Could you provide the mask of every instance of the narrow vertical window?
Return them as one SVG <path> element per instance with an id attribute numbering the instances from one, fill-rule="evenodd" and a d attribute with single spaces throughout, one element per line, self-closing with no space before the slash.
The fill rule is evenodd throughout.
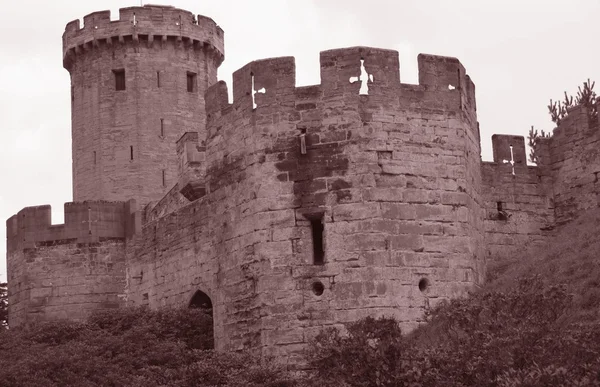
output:
<path id="1" fill-rule="evenodd" d="M 497 211 L 499 212 L 503 211 L 503 203 L 500 201 L 498 201 L 497 204 Z"/>
<path id="2" fill-rule="evenodd" d="M 187 72 L 187 91 L 190 92 L 196 92 L 196 88 L 197 74 L 192 72 Z"/>
<path id="3" fill-rule="evenodd" d="M 164 119 L 162 118 L 160 118 L 160 136 L 163 137 L 164 137 Z"/>
<path id="4" fill-rule="evenodd" d="M 164 170 L 162 170 L 162 183 L 163 187 L 166 187 L 166 171 Z"/>
<path id="5" fill-rule="evenodd" d="M 159 88 L 161 87 L 160 76 L 160 71 L 157 71 L 156 76 L 157 74 L 157 87 Z"/>
<path id="6" fill-rule="evenodd" d="M 74 86 L 71 86 L 71 101 L 73 104 L 74 100 Z"/>
<path id="7" fill-rule="evenodd" d="M 113 70 L 115 81 L 115 90 L 118 91 L 124 90 L 126 89 L 125 76 L 125 70 L 123 69 L 116 69 L 118 70 Z"/>
<path id="8" fill-rule="evenodd" d="M 134 159 L 133 146 L 130 146 L 130 160 L 133 160 Z"/>
<path id="9" fill-rule="evenodd" d="M 93 162 L 95 166 L 97 163 L 97 155 L 96 151 L 93 151 Z"/>
<path id="10" fill-rule="evenodd" d="M 324 230 L 323 219 L 323 215 L 319 216 L 320 217 L 310 219 L 311 229 L 312 233 L 313 251 L 313 264 L 318 265 L 324 264 L 324 253 L 323 234 Z"/>

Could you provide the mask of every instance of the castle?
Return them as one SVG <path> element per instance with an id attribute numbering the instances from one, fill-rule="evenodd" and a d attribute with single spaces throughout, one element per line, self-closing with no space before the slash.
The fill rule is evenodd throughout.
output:
<path id="1" fill-rule="evenodd" d="M 320 52 L 321 84 L 296 88 L 293 56 L 254 61 L 233 73 L 233 102 L 229 104 L 227 84 L 217 81 L 217 70 L 224 58 L 224 34 L 212 19 L 172 7 L 147 5 L 120 9 L 119 20 L 111 21 L 109 11 L 96 12 L 67 24 L 63 37 L 63 65 L 71 74 L 74 203 L 65 203 L 65 224 L 52 225 L 49 206 L 27 207 L 6 221 L 10 327 L 53 318 L 85 319 L 92 311 L 130 306 L 208 306 L 213 312 L 216 349 L 223 350 L 250 348 L 294 362 L 318 330 L 369 316 L 392 315 L 408 330 L 422 322 L 424 310 L 443 299 L 459 296 L 484 281 L 486 262 L 520 254 L 527 246 L 545 243 L 555 225 L 567 221 L 584 209 L 597 206 L 600 165 L 598 126 L 581 106 L 573 109 L 549 138 L 541 139 L 536 150 L 541 162 L 528 167 L 523 136 L 493 135 L 493 162 L 482 162 L 474 85 L 457 58 L 418 55 L 419 85 L 400 83 L 398 52 L 368 47 L 354 47 Z"/>

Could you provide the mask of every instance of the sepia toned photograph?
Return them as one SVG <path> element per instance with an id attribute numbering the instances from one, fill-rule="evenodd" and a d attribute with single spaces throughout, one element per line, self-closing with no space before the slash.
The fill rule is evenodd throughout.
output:
<path id="1" fill-rule="evenodd" d="M 172 0 L 164 5 L 137 0 L 54 1 L 26 0 L 1 4 L 0 42 L 0 387 L 93 386 L 172 387 L 466 387 L 600 386 L 600 126 L 596 80 L 600 80 L 599 1 L 352 0 Z"/>

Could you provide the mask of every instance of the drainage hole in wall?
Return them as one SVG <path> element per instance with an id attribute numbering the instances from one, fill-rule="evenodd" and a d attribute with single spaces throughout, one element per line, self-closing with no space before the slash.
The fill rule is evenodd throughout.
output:
<path id="1" fill-rule="evenodd" d="M 418 286 L 420 291 L 423 292 L 424 292 L 429 288 L 430 284 L 428 279 L 427 278 L 423 278 L 419 281 Z"/>
<path id="2" fill-rule="evenodd" d="M 323 294 L 324 290 L 324 286 L 322 282 L 318 281 L 317 281 L 312 284 L 312 290 L 315 295 L 320 296 Z"/>

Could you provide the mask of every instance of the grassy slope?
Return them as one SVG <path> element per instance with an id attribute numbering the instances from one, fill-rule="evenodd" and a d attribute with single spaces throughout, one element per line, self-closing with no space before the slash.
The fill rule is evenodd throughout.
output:
<path id="1" fill-rule="evenodd" d="M 573 297 L 573 301 L 567 313 L 561 320 L 561 324 L 584 322 L 600 322 L 600 208 L 596 208 L 583 213 L 576 219 L 555 229 L 554 235 L 544 247 L 534 246 L 524 249 L 522 254 L 511 260 L 489 264 L 486 283 L 475 293 L 505 293 L 517 289 L 520 278 L 537 274 L 545 285 L 567 285 L 567 290 Z M 423 348 L 435 346 L 446 340 L 448 324 L 456 321 L 437 316 L 408 335 L 418 347 Z"/>
<path id="2" fill-rule="evenodd" d="M 573 294 L 573 317 L 585 321 L 600 320 L 600 208 L 594 208 L 583 213 L 575 220 L 556 229 L 554 236 L 543 248 L 538 247 L 526 249 L 523 254 L 511 260 L 490 265 L 488 276 L 489 282 L 484 286 L 483 291 L 507 291 L 514 287 L 518 278 L 523 275 L 538 274 L 544 282 L 550 285 L 565 284 L 569 292 Z"/>

